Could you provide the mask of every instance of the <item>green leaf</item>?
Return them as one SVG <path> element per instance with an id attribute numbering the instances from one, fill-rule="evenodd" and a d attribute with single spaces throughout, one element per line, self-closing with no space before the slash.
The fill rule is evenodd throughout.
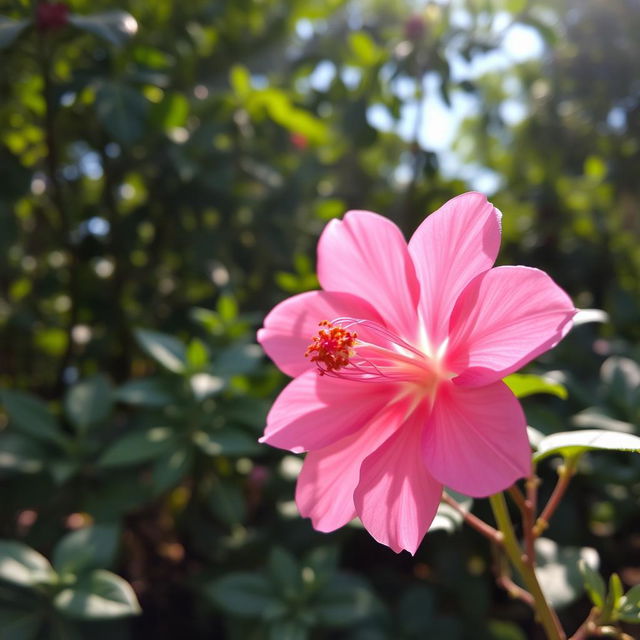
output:
<path id="1" fill-rule="evenodd" d="M 240 486 L 230 480 L 224 479 L 219 479 L 212 488 L 209 497 L 209 503 L 212 513 L 223 523 L 230 526 L 238 524 L 244 521 L 246 517 L 246 505 L 244 495 Z"/>
<path id="2" fill-rule="evenodd" d="M 260 363 L 263 357 L 263 352 L 259 345 L 251 343 L 252 344 L 238 344 L 227 348 L 220 352 L 216 360 L 213 368 L 215 373 L 220 376 L 244 375 L 253 372 Z"/>
<path id="3" fill-rule="evenodd" d="M 119 10 L 112 10 L 88 15 L 81 15 L 73 14 L 69 16 L 69 22 L 77 28 L 98 36 L 114 45 L 119 46 L 125 43 L 136 34 L 138 27 L 137 22 L 133 16 L 125 11 Z"/>
<path id="4" fill-rule="evenodd" d="M 5 389 L 0 392 L 0 398 L 10 419 L 10 425 L 18 430 L 39 440 L 59 443 L 63 438 L 59 430 L 57 421 L 43 402 L 33 395 L 18 391 Z"/>
<path id="5" fill-rule="evenodd" d="M 200 401 L 211 396 L 216 395 L 224 389 L 226 385 L 226 380 L 218 376 L 214 376 L 205 372 L 201 372 L 195 374 L 190 377 L 189 382 L 192 392 L 196 399 Z"/>
<path id="6" fill-rule="evenodd" d="M 191 450 L 183 447 L 170 452 L 157 459 L 154 465 L 152 480 L 155 491 L 159 493 L 166 491 L 177 485 L 188 472 L 192 465 L 193 461 L 193 454 Z"/>
<path id="7" fill-rule="evenodd" d="M 534 394 L 543 393 L 554 395 L 562 399 L 567 399 L 568 393 L 566 389 L 562 384 L 545 379 L 544 377 L 532 374 L 513 374 L 504 378 L 503 382 L 509 387 L 516 397 L 521 398 Z"/>
<path id="8" fill-rule="evenodd" d="M 303 565 L 303 578 L 305 583 L 310 582 L 321 588 L 333 575 L 336 571 L 339 563 L 339 553 L 337 548 L 326 546 L 314 548 L 305 558 Z"/>
<path id="9" fill-rule="evenodd" d="M 186 350 L 184 344 L 180 341 L 172 336 L 151 330 L 137 329 L 135 332 L 135 336 L 138 343 L 143 350 L 158 363 L 168 370 L 174 373 L 183 373 L 186 368 Z"/>
<path id="10" fill-rule="evenodd" d="M 32 587 L 39 584 L 50 584 L 55 577 L 55 573 L 47 559 L 32 548 L 20 542 L 9 540 L 0 540 L 0 579 L 4 580 L 13 584 L 26 587 Z"/>
<path id="11" fill-rule="evenodd" d="M 270 578 L 278 592 L 287 600 L 294 598 L 301 593 L 303 586 L 301 573 L 301 569 L 296 560 L 289 552 L 280 547 L 274 547 L 271 550 L 267 564 L 267 569 Z"/>
<path id="12" fill-rule="evenodd" d="M 43 611 L 38 611 L 18 609 L 13 609 L 0 608 L 0 632 L 3 638 L 10 640 L 34 640 L 36 639 L 43 620 Z"/>
<path id="13" fill-rule="evenodd" d="M 138 430 L 125 434 L 113 443 L 102 455 L 99 459 L 98 464 L 103 467 L 113 467 L 139 464 L 159 457 L 172 449 L 176 444 L 173 430 L 168 427 L 153 427 L 145 430 Z"/>
<path id="14" fill-rule="evenodd" d="M 271 608 L 279 608 L 280 602 L 273 592 L 273 587 L 265 577 L 256 573 L 238 572 L 228 574 L 205 586 L 205 594 L 219 607 L 227 613 L 252 618 L 266 616 Z"/>
<path id="15" fill-rule="evenodd" d="M 538 562 L 536 572 L 541 588 L 552 607 L 560 608 L 568 605 L 576 600 L 583 592 L 584 586 L 580 565 L 582 561 L 591 567 L 594 571 L 598 569 L 599 559 L 596 550 L 589 547 L 580 548 L 574 547 L 560 547 L 552 540 L 545 538 L 538 538 L 535 544 L 535 549 Z"/>
<path id="16" fill-rule="evenodd" d="M 238 456 L 251 455 L 260 450 L 257 441 L 242 431 L 231 427 L 224 427 L 211 432 L 198 431 L 193 434 L 193 442 L 206 454 L 212 456 L 224 455 L 231 456 Z"/>
<path id="17" fill-rule="evenodd" d="M 31 20 L 13 20 L 0 15 L 0 50 L 5 49 L 12 45 L 24 30 L 31 24 Z"/>
<path id="18" fill-rule="evenodd" d="M 604 604 L 601 615 L 601 619 L 603 623 L 614 622 L 618 619 L 618 610 L 622 604 L 623 592 L 623 587 L 620 578 L 616 572 L 610 575 L 608 592 Z"/>
<path id="19" fill-rule="evenodd" d="M 594 605 L 601 608 L 603 607 L 606 593 L 606 589 L 604 581 L 600 573 L 593 568 L 586 562 L 584 560 L 580 560 L 579 567 L 583 579 L 583 583 L 586 591 Z"/>
<path id="20" fill-rule="evenodd" d="M 584 324 L 596 322 L 599 323 L 608 323 L 610 319 L 606 311 L 599 309 L 579 309 L 573 319 L 573 323 L 574 327 Z"/>
<path id="21" fill-rule="evenodd" d="M 195 338 L 189 342 L 186 352 L 186 359 L 190 369 L 193 371 L 198 371 L 203 369 L 209 364 L 209 356 L 207 348 L 201 340 Z"/>
<path id="22" fill-rule="evenodd" d="M 625 594 L 620 604 L 618 616 L 620 620 L 631 623 L 640 624 L 640 585 L 636 585 Z"/>
<path id="23" fill-rule="evenodd" d="M 111 566 L 114 561 L 120 534 L 119 527 L 114 524 L 98 524 L 73 531 L 64 536 L 57 544 L 53 552 L 53 566 L 59 574 L 77 574 L 82 573 L 89 569 L 105 568 Z"/>
<path id="24" fill-rule="evenodd" d="M 70 618 L 85 620 L 114 619 L 138 615 L 141 611 L 137 598 L 129 583 L 117 575 L 108 571 L 96 570 L 78 580 L 74 585 L 59 592 L 54 599 L 54 605 L 62 613 Z"/>
<path id="25" fill-rule="evenodd" d="M 113 81 L 102 81 L 96 92 L 96 113 L 101 123 L 114 140 L 124 145 L 130 145 L 140 139 L 144 132 L 146 117 L 149 105 L 143 95 L 133 88 L 121 83 Z"/>
<path id="26" fill-rule="evenodd" d="M 248 69 L 241 65 L 237 64 L 232 66 L 229 77 L 231 86 L 235 94 L 240 98 L 245 98 L 252 92 L 251 81 L 251 76 Z"/>
<path id="27" fill-rule="evenodd" d="M 14 471 L 20 473 L 39 473 L 47 463 L 48 459 L 47 453 L 38 442 L 21 434 L 4 433 L 0 435 L 0 470 Z"/>
<path id="28" fill-rule="evenodd" d="M 604 430 L 578 430 L 574 431 L 556 433 L 546 437 L 539 443 L 538 449 L 534 456 L 534 461 L 539 461 L 551 455 L 561 455 L 566 458 L 577 458 L 587 451 L 596 450 L 608 450 L 617 451 L 640 452 L 640 437 L 630 434 Z"/>
<path id="29" fill-rule="evenodd" d="M 373 612 L 375 600 L 366 582 L 357 576 L 344 573 L 337 573 L 316 596 L 315 609 L 320 623 L 325 626 L 337 628 L 351 625 L 356 623 Z"/>
<path id="30" fill-rule="evenodd" d="M 65 413 L 78 432 L 85 433 L 93 426 L 105 420 L 110 413 L 113 406 L 113 399 L 111 386 L 106 377 L 99 375 L 74 385 L 67 393 L 64 401 Z"/>
<path id="31" fill-rule="evenodd" d="M 357 58 L 360 65 L 367 67 L 375 65 L 381 58 L 381 51 L 369 34 L 363 31 L 356 31 L 349 34 L 348 40 L 351 49 Z"/>
<path id="32" fill-rule="evenodd" d="M 117 389 L 114 395 L 116 400 L 130 405 L 148 407 L 164 407 L 174 402 L 175 398 L 169 393 L 160 379 L 151 377 L 128 381 Z"/>
<path id="33" fill-rule="evenodd" d="M 151 119 L 163 130 L 168 131 L 184 125 L 189 114 L 189 102 L 182 93 L 165 93 L 161 102 L 153 105 L 151 109 Z"/>

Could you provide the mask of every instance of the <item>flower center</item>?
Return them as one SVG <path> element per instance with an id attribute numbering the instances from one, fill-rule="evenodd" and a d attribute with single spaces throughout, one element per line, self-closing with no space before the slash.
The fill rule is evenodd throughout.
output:
<path id="1" fill-rule="evenodd" d="M 345 317 L 319 323 L 320 329 L 307 348 L 305 356 L 315 363 L 319 374 L 350 380 L 365 382 L 406 382 L 428 394 L 432 394 L 440 381 L 449 379 L 453 376 L 443 367 L 441 354 L 435 357 L 431 357 L 386 328 L 372 321 Z"/>
<path id="2" fill-rule="evenodd" d="M 357 338 L 357 334 L 323 319 L 319 324 L 320 329 L 305 352 L 305 357 L 310 357 L 310 361 L 317 364 L 320 375 L 338 370 L 348 365 L 351 357 L 355 355 L 354 345 Z"/>

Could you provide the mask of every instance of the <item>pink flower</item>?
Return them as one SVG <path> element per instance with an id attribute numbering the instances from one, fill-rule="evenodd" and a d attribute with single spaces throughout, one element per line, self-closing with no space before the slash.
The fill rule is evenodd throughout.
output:
<path id="1" fill-rule="evenodd" d="M 499 492 L 530 473 L 531 455 L 522 408 L 502 379 L 559 342 L 571 327 L 575 310 L 568 296 L 543 271 L 518 265 L 492 268 L 500 245 L 500 213 L 479 193 L 467 193 L 451 200 L 424 221 L 407 244 L 396 225 L 371 211 L 352 211 L 327 225 L 318 244 L 318 276 L 323 290 L 304 293 L 285 300 L 270 312 L 257 336 L 260 343 L 282 371 L 294 378 L 277 398 L 269 414 L 262 442 L 298 453 L 308 451 L 297 485 L 296 499 L 299 510 L 319 531 L 333 531 L 357 516 L 374 538 L 398 552 L 404 549 L 414 553 L 432 522 L 440 501 L 443 485 L 470 496 L 482 497 Z"/>

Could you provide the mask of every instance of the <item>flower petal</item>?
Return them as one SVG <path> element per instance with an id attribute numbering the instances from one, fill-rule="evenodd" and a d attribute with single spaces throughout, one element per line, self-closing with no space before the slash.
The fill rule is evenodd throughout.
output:
<path id="1" fill-rule="evenodd" d="M 260 442 L 299 453 L 323 448 L 347 436 L 363 427 L 391 401 L 398 388 L 388 383 L 368 384 L 320 375 L 314 368 L 306 372 L 289 383 L 275 401 L 267 417 L 267 426 Z"/>
<path id="2" fill-rule="evenodd" d="M 402 424 L 407 406 L 406 402 L 388 406 L 382 411 L 364 428 L 326 448 L 308 453 L 298 479 L 296 491 L 296 502 L 302 516 L 311 518 L 315 529 L 325 532 L 333 531 L 344 525 L 356 516 L 353 494 L 358 484 L 362 461 L 394 432 Z"/>
<path id="3" fill-rule="evenodd" d="M 456 380 L 457 384 L 478 386 L 498 380 L 515 371 L 540 354 L 556 345 L 570 329 L 576 311 L 569 297 L 548 275 L 537 269 L 518 266 L 508 266 L 492 269 L 473 280 L 460 296 L 451 318 L 447 365 L 450 370 L 461 374 Z"/>
<path id="4" fill-rule="evenodd" d="M 531 449 L 527 438 L 525 417 L 519 402 L 505 384 L 499 381 L 487 386 L 475 388 L 461 387 L 451 383 L 442 383 L 422 437 L 422 454 L 426 466 L 437 480 L 456 491 L 475 497 L 483 497 L 504 490 L 520 478 L 528 475 L 531 470 Z"/>
<path id="5" fill-rule="evenodd" d="M 419 407 L 394 434 L 369 456 L 363 462 L 360 474 L 360 480 L 354 494 L 356 510 L 365 527 L 377 541 L 388 546 L 398 553 L 404 549 L 414 554 L 427 531 L 437 511 L 442 493 L 442 486 L 427 470 L 420 453 L 420 436 L 427 413 L 426 407 Z"/>
<path id="6" fill-rule="evenodd" d="M 319 321 L 330 320 L 340 317 L 352 317 L 372 320 L 376 322 L 383 322 L 379 315 L 368 302 L 349 293 L 311 291 L 288 298 L 276 306 L 267 316 L 264 321 L 264 327 L 258 331 L 257 337 L 258 341 L 269 356 L 284 373 L 294 377 L 316 366 L 303 356 L 313 337 L 317 334 Z"/>
<path id="7" fill-rule="evenodd" d="M 388 327 L 393 328 L 405 338 L 414 338 L 416 331 L 416 309 L 419 297 L 419 286 L 404 237 L 396 225 L 389 220 L 374 213 L 363 211 L 349 211 L 342 221 L 332 220 L 326 227 L 319 240 L 317 269 L 319 280 L 324 290 L 349 292 L 367 300 L 378 310 Z"/>
<path id="8" fill-rule="evenodd" d="M 421 289 L 420 310 L 431 347 L 435 350 L 447 336 L 450 315 L 459 294 L 474 277 L 492 267 L 500 247 L 500 213 L 481 193 L 469 192 L 452 199 L 426 218 L 413 235 L 409 243 L 409 251 L 414 263 Z"/>

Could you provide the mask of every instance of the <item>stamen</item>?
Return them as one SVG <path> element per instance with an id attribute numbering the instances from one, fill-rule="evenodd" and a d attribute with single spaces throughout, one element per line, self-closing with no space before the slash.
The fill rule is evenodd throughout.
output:
<path id="1" fill-rule="evenodd" d="M 324 319 L 319 324 L 321 328 L 308 347 L 305 353 L 305 357 L 310 357 L 310 361 L 317 364 L 320 375 L 342 369 L 350 363 L 350 359 L 355 355 L 354 345 L 357 338 L 357 334 Z"/>

